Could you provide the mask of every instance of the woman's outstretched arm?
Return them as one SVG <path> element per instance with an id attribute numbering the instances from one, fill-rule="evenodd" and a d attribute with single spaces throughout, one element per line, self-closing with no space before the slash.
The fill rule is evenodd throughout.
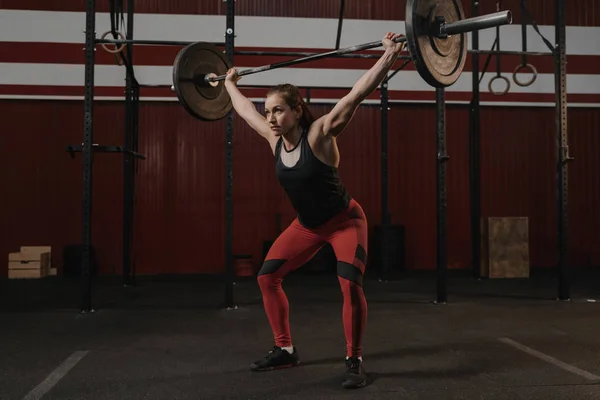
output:
<path id="1" fill-rule="evenodd" d="M 233 107 L 239 116 L 247 122 L 249 126 L 270 142 L 272 141 L 273 136 L 265 117 L 258 112 L 253 102 L 243 95 L 237 86 L 237 81 L 240 79 L 235 68 L 231 68 L 227 73 L 227 76 L 225 80 L 225 87 L 230 96 Z"/>
<path id="2" fill-rule="evenodd" d="M 402 36 L 398 34 L 388 33 L 383 38 L 382 43 L 385 50 L 383 54 L 379 59 L 355 84 L 350 92 L 339 101 L 329 113 L 322 117 L 323 129 L 323 135 L 337 136 L 342 132 L 351 119 L 361 102 L 374 91 L 386 75 L 396 61 L 399 54 L 404 47 L 404 43 L 397 43 L 393 41 L 396 38 Z"/>

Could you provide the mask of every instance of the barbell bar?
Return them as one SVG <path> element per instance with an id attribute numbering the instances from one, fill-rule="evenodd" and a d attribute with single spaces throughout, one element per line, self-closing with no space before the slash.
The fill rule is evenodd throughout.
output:
<path id="1" fill-rule="evenodd" d="M 466 19 L 460 0 L 407 0 L 405 11 L 405 35 L 398 38 L 395 42 L 406 42 L 410 56 L 419 75 L 430 85 L 437 88 L 448 87 L 457 81 L 464 67 L 468 51 L 468 32 L 495 27 L 512 23 L 512 13 L 508 11 L 499 11 L 494 13 Z M 226 116 L 232 108 L 231 100 L 222 82 L 227 78 L 226 72 L 231 68 L 229 60 L 225 57 L 222 50 L 205 42 L 198 42 L 189 45 L 182 49 L 175 58 L 173 70 L 173 88 L 180 102 L 190 114 L 201 120 L 208 121 L 218 120 Z M 382 40 L 367 43 L 272 64 L 238 71 L 238 76 L 243 76 L 335 56 L 381 47 Z"/>
<path id="2" fill-rule="evenodd" d="M 306 57 L 321 53 L 307 52 L 292 52 L 270 51 L 242 51 L 235 51 L 233 55 L 240 55 L 263 56 L 277 56 L 282 57 L 286 56 L 301 57 Z M 335 54 L 330 57 L 335 58 L 351 58 L 374 59 L 378 59 L 382 56 L 378 54 L 369 53 L 355 54 L 350 53 L 341 55 Z M 409 55 L 405 56 L 401 55 L 397 58 L 402 59 L 408 59 L 413 60 Z"/>
<path id="3" fill-rule="evenodd" d="M 455 22 L 447 23 L 442 17 L 435 23 L 435 31 L 428 36 L 439 38 L 445 38 L 448 36 L 508 24 L 512 23 L 512 16 L 510 11 L 504 11 L 486 15 L 470 18 Z M 382 47 L 382 40 L 361 44 L 340 49 L 276 63 L 238 71 L 238 76 L 243 76 L 294 65 L 298 64 L 350 53 Z M 227 79 L 227 74 L 217 76 L 208 75 L 203 78 L 209 83 Z M 393 40 L 397 43 L 408 41 L 405 35 Z"/>

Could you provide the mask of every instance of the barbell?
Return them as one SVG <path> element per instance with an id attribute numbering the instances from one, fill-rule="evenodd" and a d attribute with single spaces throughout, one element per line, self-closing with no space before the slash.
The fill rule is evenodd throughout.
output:
<path id="1" fill-rule="evenodd" d="M 406 42 L 412 60 L 420 76 L 430 85 L 437 88 L 448 87 L 455 83 L 462 73 L 468 53 L 468 41 L 466 33 L 513 23 L 511 11 L 503 11 L 467 19 L 464 18 L 464 11 L 460 0 L 406 0 L 405 35 L 394 40 L 398 42 Z M 203 42 L 197 42 L 186 46 L 175 57 L 173 69 L 173 88 L 180 102 L 191 115 L 203 121 L 213 121 L 225 117 L 232 108 L 232 103 L 223 83 L 231 66 L 221 49 L 211 44 Z M 382 40 L 372 42 L 263 66 L 238 71 L 238 76 L 243 76 L 289 66 L 328 57 L 381 47 Z"/>

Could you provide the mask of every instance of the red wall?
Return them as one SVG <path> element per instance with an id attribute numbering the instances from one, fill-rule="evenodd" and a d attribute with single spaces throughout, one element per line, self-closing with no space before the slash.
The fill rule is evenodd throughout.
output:
<path id="1" fill-rule="evenodd" d="M 307 2 L 283 2 L 279 0 L 261 0 L 259 1 L 236 1 L 236 15 L 245 16 L 274 16 L 304 18 L 339 18 L 340 1 Z M 227 5 L 224 1 L 203 0 L 193 1 L 181 0 L 168 2 L 157 0 L 135 0 L 135 13 L 193 14 L 226 15 Z M 354 0 L 346 0 L 344 17 L 348 19 L 404 20 L 406 2 L 393 0 L 376 1 Z M 600 6 L 600 0 L 587 0 L 583 1 L 566 1 L 566 25 L 589 26 L 600 26 L 600 16 L 597 11 Z M 58 2 L 51 2 L 44 0 L 0 0 L 0 9 L 21 9 L 67 11 L 85 11 L 86 0 L 62 0 Z M 539 25 L 551 25 L 555 23 L 554 0 L 528 0 L 526 6 Z M 521 24 L 520 0 L 503 0 L 503 9 L 513 11 L 513 24 Z M 483 14 L 496 12 L 495 1 L 480 2 L 479 13 Z M 101 12 L 109 12 L 109 2 L 100 1 L 96 5 L 96 11 Z M 462 0 L 466 17 L 472 16 L 470 0 Z"/>
<path id="2" fill-rule="evenodd" d="M 143 103 L 140 114 L 140 150 L 148 159 L 140 162 L 137 176 L 134 253 L 138 273 L 204 273 L 221 271 L 224 265 L 225 121 L 209 123 L 194 120 L 176 103 Z M 62 246 L 81 242 L 81 153 L 71 159 L 64 147 L 81 142 L 83 125 L 82 102 L 1 101 L 0 171 L 1 197 L 0 217 L 5 228 L 0 232 L 0 254 L 17 251 L 21 245 L 53 245 L 55 265 L 59 265 Z M 556 261 L 555 136 L 554 108 L 482 108 L 482 216 L 529 216 L 531 259 L 533 266 L 553 266 Z M 395 105 L 390 112 L 390 210 L 393 222 L 406 225 L 407 264 L 410 269 L 435 268 L 435 135 L 434 108 L 430 105 Z M 255 263 L 260 263 L 263 241 L 277 236 L 276 213 L 281 213 L 284 227 L 294 214 L 276 181 L 268 145 L 236 118 L 234 138 L 234 253 L 253 253 Z M 600 248 L 598 241 L 600 226 L 600 170 L 599 151 L 600 109 L 569 109 L 569 142 L 575 161 L 569 166 L 570 254 L 573 265 L 600 265 Z M 341 176 L 352 194 L 364 206 L 371 227 L 380 222 L 380 109 L 366 106 L 359 109 L 349 129 L 339 139 L 342 155 Z M 469 268 L 470 260 L 468 173 L 468 109 L 464 106 L 449 106 L 447 111 L 448 149 L 448 262 L 450 268 Z M 122 155 L 97 153 L 94 164 L 93 237 L 102 274 L 120 273 L 121 263 L 122 183 Z M 122 144 L 124 104 L 102 102 L 95 106 L 95 142 L 104 145 Z M 316 116 L 326 112 L 329 106 L 312 106 Z M 0 264 L 0 276 L 6 276 L 6 264 Z"/>

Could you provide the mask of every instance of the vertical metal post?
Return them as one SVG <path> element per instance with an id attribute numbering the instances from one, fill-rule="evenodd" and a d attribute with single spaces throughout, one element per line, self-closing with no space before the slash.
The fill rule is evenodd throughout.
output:
<path id="1" fill-rule="evenodd" d="M 385 78 L 382 83 L 380 91 L 381 107 L 381 214 L 381 245 L 380 249 L 381 255 L 381 272 L 380 279 L 385 281 L 390 278 L 390 263 L 388 247 L 390 246 L 388 238 L 389 225 L 391 224 L 389 211 L 388 159 L 388 126 L 389 104 L 388 82 Z"/>
<path id="2" fill-rule="evenodd" d="M 340 8 L 339 15 L 337 32 L 335 49 L 339 49 L 340 47 L 341 36 L 343 23 L 345 7 L 345 0 L 341 0 L 340 3 Z"/>
<path id="3" fill-rule="evenodd" d="M 232 192 L 233 180 L 233 114 L 230 110 L 226 118 L 226 171 L 225 216 L 226 220 L 225 237 L 226 279 L 225 302 L 226 308 L 231 308 L 235 307 L 234 302 L 233 290 L 235 277 L 233 261 L 233 198 Z M 227 0 L 226 34 L 226 56 L 232 65 L 234 65 L 235 13 L 235 0 Z"/>
<path id="4" fill-rule="evenodd" d="M 470 106 L 470 120 L 471 124 L 469 134 L 469 141 L 470 203 L 471 241 L 472 267 L 473 278 L 479 279 L 481 275 L 481 233 L 480 229 L 481 213 L 481 187 L 480 164 L 480 114 L 479 55 L 476 53 L 472 53 L 472 85 L 473 91 L 472 100 Z M 478 30 L 472 31 L 472 48 L 479 51 L 479 39 Z M 478 12 L 479 0 L 472 0 L 472 9 L 474 17 L 479 15 Z"/>
<path id="5" fill-rule="evenodd" d="M 135 159 L 130 153 L 124 152 L 123 179 L 123 246 L 122 251 L 123 285 L 132 285 L 134 281 L 131 271 L 131 246 L 133 238 L 133 219 L 134 197 L 134 167 Z M 124 148 L 133 150 L 133 132 L 137 125 L 137 119 L 135 115 L 137 108 L 134 103 L 135 101 L 133 69 L 133 45 L 126 46 L 128 65 L 126 77 L 125 102 L 125 139 Z M 126 40 L 133 40 L 134 18 L 134 0 L 128 0 L 127 7 L 127 23 Z"/>
<path id="6" fill-rule="evenodd" d="M 436 162 L 437 176 L 437 299 L 436 303 L 446 303 L 447 299 L 447 229 L 446 225 L 447 209 L 446 184 L 446 163 L 449 158 L 446 153 L 446 135 L 445 112 L 445 88 L 436 88 L 436 116 L 437 158 Z"/>
<path id="7" fill-rule="evenodd" d="M 556 119 L 557 161 L 557 203 L 558 241 L 558 300 L 568 300 L 570 296 L 568 256 L 568 172 L 567 163 L 573 159 L 569 155 L 567 124 L 567 91 L 566 80 L 567 76 L 566 67 L 566 23 L 565 19 L 566 9 L 565 0 L 555 0 L 556 21 L 555 48 L 554 52 L 555 62 Z"/>
<path id="8" fill-rule="evenodd" d="M 140 86 L 137 82 L 133 85 L 132 90 L 133 115 L 132 122 L 133 125 L 132 130 L 132 145 L 131 150 L 136 153 L 139 153 L 139 119 L 140 97 Z M 137 173 L 139 159 L 134 157 L 133 159 L 134 161 L 132 171 L 132 185 L 134 189 L 132 202 L 134 201 L 135 189 L 135 176 Z"/>
<path id="9" fill-rule="evenodd" d="M 85 57 L 84 127 L 82 152 L 83 158 L 83 196 L 82 212 L 81 283 L 81 309 L 83 313 L 93 312 L 91 301 L 92 278 L 91 273 L 91 257 L 92 205 L 92 183 L 93 157 L 93 112 L 94 90 L 95 38 L 95 0 L 87 0 L 86 5 Z"/>

